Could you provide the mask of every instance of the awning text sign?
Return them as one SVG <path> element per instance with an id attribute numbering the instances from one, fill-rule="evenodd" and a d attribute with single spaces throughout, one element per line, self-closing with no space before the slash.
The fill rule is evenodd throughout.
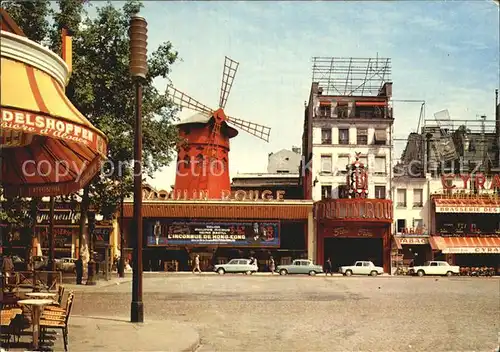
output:
<path id="1" fill-rule="evenodd" d="M 436 212 L 439 213 L 477 213 L 496 214 L 500 214 L 500 207 L 490 206 L 448 206 L 436 206 Z"/>
<path id="2" fill-rule="evenodd" d="M 2 129 L 6 129 L 24 132 L 30 134 L 35 134 L 84 144 L 101 153 L 106 154 L 106 144 L 103 138 L 90 129 L 82 125 L 67 121 L 51 117 L 46 116 L 42 114 L 30 113 L 23 111 L 2 107 L 0 116 L 1 116 L 0 124 Z"/>
<path id="3" fill-rule="evenodd" d="M 429 239 L 427 238 L 420 238 L 416 237 L 418 238 L 398 238 L 398 241 L 403 245 L 422 245 L 429 244 Z"/>
<path id="4" fill-rule="evenodd" d="M 444 249 L 443 248 L 442 253 L 454 254 L 500 254 L 500 247 L 449 247 Z"/>

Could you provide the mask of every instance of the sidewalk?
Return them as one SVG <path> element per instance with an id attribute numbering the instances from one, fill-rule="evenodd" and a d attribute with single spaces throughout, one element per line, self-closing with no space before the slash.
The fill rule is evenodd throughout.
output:
<path id="1" fill-rule="evenodd" d="M 185 324 L 167 320 L 158 321 L 147 320 L 143 323 L 130 323 L 127 318 L 107 317 L 85 317 L 76 315 L 71 316 L 69 330 L 69 350 L 74 351 L 154 351 L 177 352 L 191 352 L 196 350 L 200 344 L 200 335 L 192 328 Z M 53 346 L 54 350 L 61 350 L 63 346 L 62 336 L 59 337 Z"/>

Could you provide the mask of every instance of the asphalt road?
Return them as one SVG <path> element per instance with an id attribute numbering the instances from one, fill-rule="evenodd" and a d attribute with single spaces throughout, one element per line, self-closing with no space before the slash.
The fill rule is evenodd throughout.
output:
<path id="1" fill-rule="evenodd" d="M 499 347 L 500 329 L 500 280 L 496 278 L 474 278 L 360 277 L 254 276 L 178 275 L 178 276 L 144 277 L 145 319 L 168 319 L 191 324 L 200 332 L 203 344 L 208 344 L 216 351 L 260 351 L 494 351 Z M 83 288 L 76 296 L 74 314 L 89 316 L 112 315 L 122 317 L 129 317 L 131 284 L 126 283 L 104 288 Z"/>

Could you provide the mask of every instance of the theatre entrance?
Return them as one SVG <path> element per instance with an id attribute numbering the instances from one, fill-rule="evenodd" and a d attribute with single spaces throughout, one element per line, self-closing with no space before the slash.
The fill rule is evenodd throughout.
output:
<path id="1" fill-rule="evenodd" d="M 324 256 L 325 260 L 330 257 L 333 267 L 333 271 L 337 272 L 341 266 L 353 265 L 355 261 L 363 260 L 367 261 L 371 261 L 378 266 L 383 266 L 384 247 L 383 238 L 324 238 Z"/>

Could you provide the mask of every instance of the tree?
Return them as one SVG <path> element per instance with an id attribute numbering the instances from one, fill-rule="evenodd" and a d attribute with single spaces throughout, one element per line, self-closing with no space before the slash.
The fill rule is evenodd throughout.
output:
<path id="1" fill-rule="evenodd" d="M 49 22 L 46 20 L 52 13 L 49 0 L 33 0 L 29 1 L 7 0 L 2 2 L 2 6 L 9 14 L 12 18 L 23 31 L 28 38 L 37 42 L 43 42 L 48 38 L 50 30 Z"/>
<path id="2" fill-rule="evenodd" d="M 73 71 L 71 79 L 66 89 L 67 96 L 83 115 L 87 117 L 93 125 L 105 133 L 108 138 L 108 161 L 103 169 L 104 174 L 96 176 L 84 193 L 81 210 L 82 218 L 86 217 L 87 209 L 86 205 L 92 205 L 95 210 L 105 212 L 105 216 L 115 213 L 119 198 L 129 195 L 131 191 L 131 166 L 123 168 L 117 167 L 120 163 L 132 164 L 133 155 L 134 99 L 133 85 L 129 72 L 129 45 L 128 30 L 130 16 L 138 11 L 143 6 L 139 1 L 129 0 L 118 10 L 110 1 L 97 8 L 97 16 L 90 18 L 85 11 L 86 4 L 80 0 L 57 0 L 57 9 L 52 12 L 53 26 L 49 27 L 49 15 L 41 16 L 36 20 L 40 28 L 51 29 L 35 32 L 27 21 L 23 20 L 30 10 L 30 6 L 18 6 L 11 1 L 6 9 L 27 35 L 36 33 L 35 40 L 48 43 L 56 52 L 60 49 L 60 28 L 68 28 L 73 36 Z M 143 87 L 143 147 L 144 171 L 149 175 L 172 162 L 178 141 L 177 129 L 172 125 L 177 111 L 165 94 L 159 91 L 153 84 L 156 78 L 168 78 L 171 66 L 177 59 L 178 55 L 170 42 L 164 42 L 148 58 L 149 72 Z"/>

